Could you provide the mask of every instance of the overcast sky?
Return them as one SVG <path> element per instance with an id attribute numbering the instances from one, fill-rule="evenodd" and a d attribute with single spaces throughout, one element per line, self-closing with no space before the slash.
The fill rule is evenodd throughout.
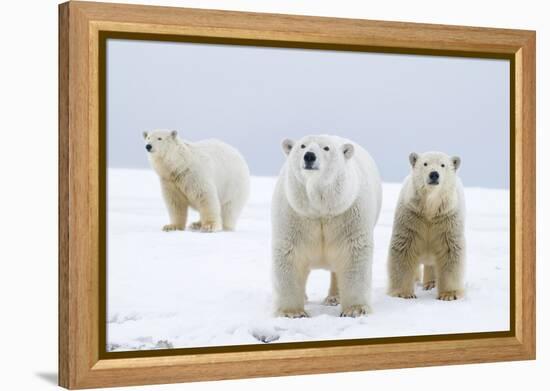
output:
<path id="1" fill-rule="evenodd" d="M 375 159 L 385 182 L 400 182 L 409 172 L 408 153 L 437 150 L 462 157 L 461 176 L 466 186 L 509 188 L 509 61 L 497 60 L 254 47 L 119 40 L 109 39 L 107 46 L 107 142 L 109 167 L 149 168 L 142 137 L 142 131 L 158 128 L 176 129 L 182 138 L 193 141 L 209 138 L 220 139 L 238 148 L 244 156 L 253 175 L 277 175 L 284 159 L 280 144 L 283 138 L 297 138 L 309 134 L 334 134 L 351 139 L 366 148 Z"/>

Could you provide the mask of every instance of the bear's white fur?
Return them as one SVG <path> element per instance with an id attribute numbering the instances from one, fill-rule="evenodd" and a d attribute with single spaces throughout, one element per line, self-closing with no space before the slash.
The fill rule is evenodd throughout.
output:
<path id="1" fill-rule="evenodd" d="M 422 154 L 410 153 L 411 174 L 405 179 L 396 208 L 388 259 L 389 295 L 405 298 L 416 298 L 414 288 L 420 265 L 424 266 L 423 286 L 425 290 L 438 287 L 437 298 L 443 300 L 455 300 L 464 294 L 465 239 L 464 235 L 465 209 L 463 187 L 457 172 L 461 162 L 459 157 L 452 157 L 440 152 L 430 152 Z"/>
<path id="2" fill-rule="evenodd" d="M 236 149 L 218 140 L 205 140 L 197 142 L 190 142 L 179 139 L 176 131 L 162 130 L 154 130 L 143 134 L 150 163 L 160 178 L 162 192 L 171 222 L 163 227 L 164 231 L 184 230 L 187 222 L 187 214 L 189 206 L 200 213 L 200 220 L 190 225 L 191 229 L 206 232 L 213 232 L 223 230 L 233 230 L 249 195 L 249 169 L 244 159 Z"/>
<path id="3" fill-rule="evenodd" d="M 272 207 L 272 260 L 276 316 L 297 317 L 308 316 L 304 310 L 306 281 L 310 270 L 319 268 L 331 271 L 331 286 L 325 303 L 331 305 L 342 304 L 342 316 L 358 316 L 366 314 L 370 309 L 370 296 L 373 249 L 373 231 L 380 212 L 382 192 L 380 177 L 376 165 L 366 150 L 351 141 L 334 136 L 307 136 L 296 142 L 289 140 L 283 141 L 283 150 L 289 156 L 282 168 L 274 192 Z M 314 162 L 305 163 L 306 153 L 314 153 L 316 158 Z"/>

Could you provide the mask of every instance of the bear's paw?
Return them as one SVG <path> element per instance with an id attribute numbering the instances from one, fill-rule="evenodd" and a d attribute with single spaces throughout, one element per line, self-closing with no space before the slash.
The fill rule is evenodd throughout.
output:
<path id="1" fill-rule="evenodd" d="M 202 223 L 199 221 L 195 221 L 197 222 L 194 222 L 189 225 L 189 229 L 195 231 L 200 231 L 201 229 Z"/>
<path id="2" fill-rule="evenodd" d="M 368 311 L 367 306 L 363 305 L 352 305 L 343 310 L 340 316 L 343 317 L 353 317 L 353 318 L 366 315 Z"/>
<path id="3" fill-rule="evenodd" d="M 163 226 L 162 230 L 166 232 L 178 230 L 184 230 L 185 227 L 183 225 L 173 224 L 168 224 Z"/>
<path id="4" fill-rule="evenodd" d="M 310 316 L 304 311 L 306 310 L 278 310 L 276 314 L 279 317 L 283 317 L 295 319 L 296 318 L 306 318 Z"/>
<path id="5" fill-rule="evenodd" d="M 437 297 L 438 300 L 447 301 L 453 301 L 458 299 L 461 297 L 461 293 L 459 291 L 453 290 L 452 291 L 440 292 Z"/>
<path id="6" fill-rule="evenodd" d="M 430 290 L 436 287 L 436 283 L 433 279 L 432 281 L 430 281 L 423 283 L 423 290 Z"/>
<path id="7" fill-rule="evenodd" d="M 200 231 L 203 232 L 208 233 L 221 231 L 222 229 L 222 227 L 220 223 L 212 222 L 206 222 L 201 224 Z"/>
<path id="8" fill-rule="evenodd" d="M 328 295 L 323 301 L 323 305 L 328 306 L 335 306 L 339 304 L 340 303 L 339 298 L 338 296 L 334 295 Z"/>
<path id="9" fill-rule="evenodd" d="M 414 291 L 407 291 L 393 290 L 387 293 L 393 297 L 397 297 L 405 299 L 416 299 L 417 297 Z"/>

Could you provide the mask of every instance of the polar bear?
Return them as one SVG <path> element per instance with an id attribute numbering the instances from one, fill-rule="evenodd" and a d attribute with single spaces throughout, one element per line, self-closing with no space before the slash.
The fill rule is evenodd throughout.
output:
<path id="1" fill-rule="evenodd" d="M 334 305 L 341 303 L 342 309 L 341 316 L 357 317 L 366 314 L 370 309 L 370 295 L 373 248 L 373 231 L 380 212 L 382 192 L 381 182 L 377 167 L 368 152 L 358 145 L 340 137 L 325 135 L 312 135 L 303 138 L 296 142 L 287 139 L 282 142 L 282 149 L 288 157 L 281 170 L 274 192 L 272 206 L 272 265 L 276 315 L 294 318 L 308 316 L 304 309 L 306 281 L 310 270 L 319 268 L 331 270 L 331 284 L 325 304 Z"/>
<path id="2" fill-rule="evenodd" d="M 412 173 L 405 179 L 396 208 L 388 259 L 389 295 L 405 298 L 415 298 L 414 287 L 420 265 L 424 265 L 423 286 L 426 291 L 437 286 L 438 291 L 437 298 L 444 301 L 455 300 L 464 295 L 465 239 L 464 235 L 465 213 L 465 206 L 462 182 L 456 173 L 462 161 L 458 156 L 451 157 L 441 152 L 428 152 L 423 154 L 411 153 L 409 157 Z"/>
<path id="3" fill-rule="evenodd" d="M 162 192 L 171 222 L 163 227 L 163 231 L 184 230 L 186 225 L 188 206 L 200 212 L 200 220 L 191 224 L 190 229 L 205 232 L 214 232 L 222 230 L 233 230 L 249 195 L 249 169 L 244 159 L 236 149 L 218 140 L 205 140 L 193 143 L 179 139 L 177 131 L 156 130 L 149 132 L 144 132 L 145 146 L 150 163 L 160 178 Z"/>

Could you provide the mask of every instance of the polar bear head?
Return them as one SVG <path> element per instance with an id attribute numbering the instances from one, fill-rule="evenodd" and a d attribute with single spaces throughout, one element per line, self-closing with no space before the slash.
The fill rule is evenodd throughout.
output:
<path id="1" fill-rule="evenodd" d="M 163 156 L 178 143 L 177 131 L 173 130 L 152 130 L 154 131 L 146 132 L 148 131 L 143 132 L 143 137 L 145 141 L 145 148 L 150 156 L 155 156 L 161 157 Z"/>
<path id="2" fill-rule="evenodd" d="M 357 197 L 359 186 L 355 167 L 350 165 L 353 160 L 355 149 L 354 145 L 346 140 L 334 136 L 322 135 L 312 135 L 301 138 L 297 142 L 286 138 L 282 143 L 283 152 L 287 155 L 286 170 L 286 193 L 289 203 L 298 213 L 312 217 L 321 217 L 329 215 L 337 215 L 348 209 Z"/>
<path id="3" fill-rule="evenodd" d="M 306 136 L 296 142 L 292 140 L 288 139 L 283 140 L 282 145 L 283 151 L 288 157 L 288 164 L 292 169 L 294 174 L 306 180 L 314 176 L 322 177 L 333 176 L 344 169 L 347 160 L 351 159 L 354 153 L 354 146 L 350 143 L 339 143 L 335 142 L 335 138 L 330 136 Z"/>
<path id="4" fill-rule="evenodd" d="M 428 152 L 420 154 L 414 152 L 409 155 L 409 159 L 411 166 L 411 175 L 413 180 L 414 186 L 417 191 L 429 192 L 446 189 L 453 187 L 456 183 L 456 174 L 462 160 L 457 156 L 449 156 L 441 152 Z"/>

